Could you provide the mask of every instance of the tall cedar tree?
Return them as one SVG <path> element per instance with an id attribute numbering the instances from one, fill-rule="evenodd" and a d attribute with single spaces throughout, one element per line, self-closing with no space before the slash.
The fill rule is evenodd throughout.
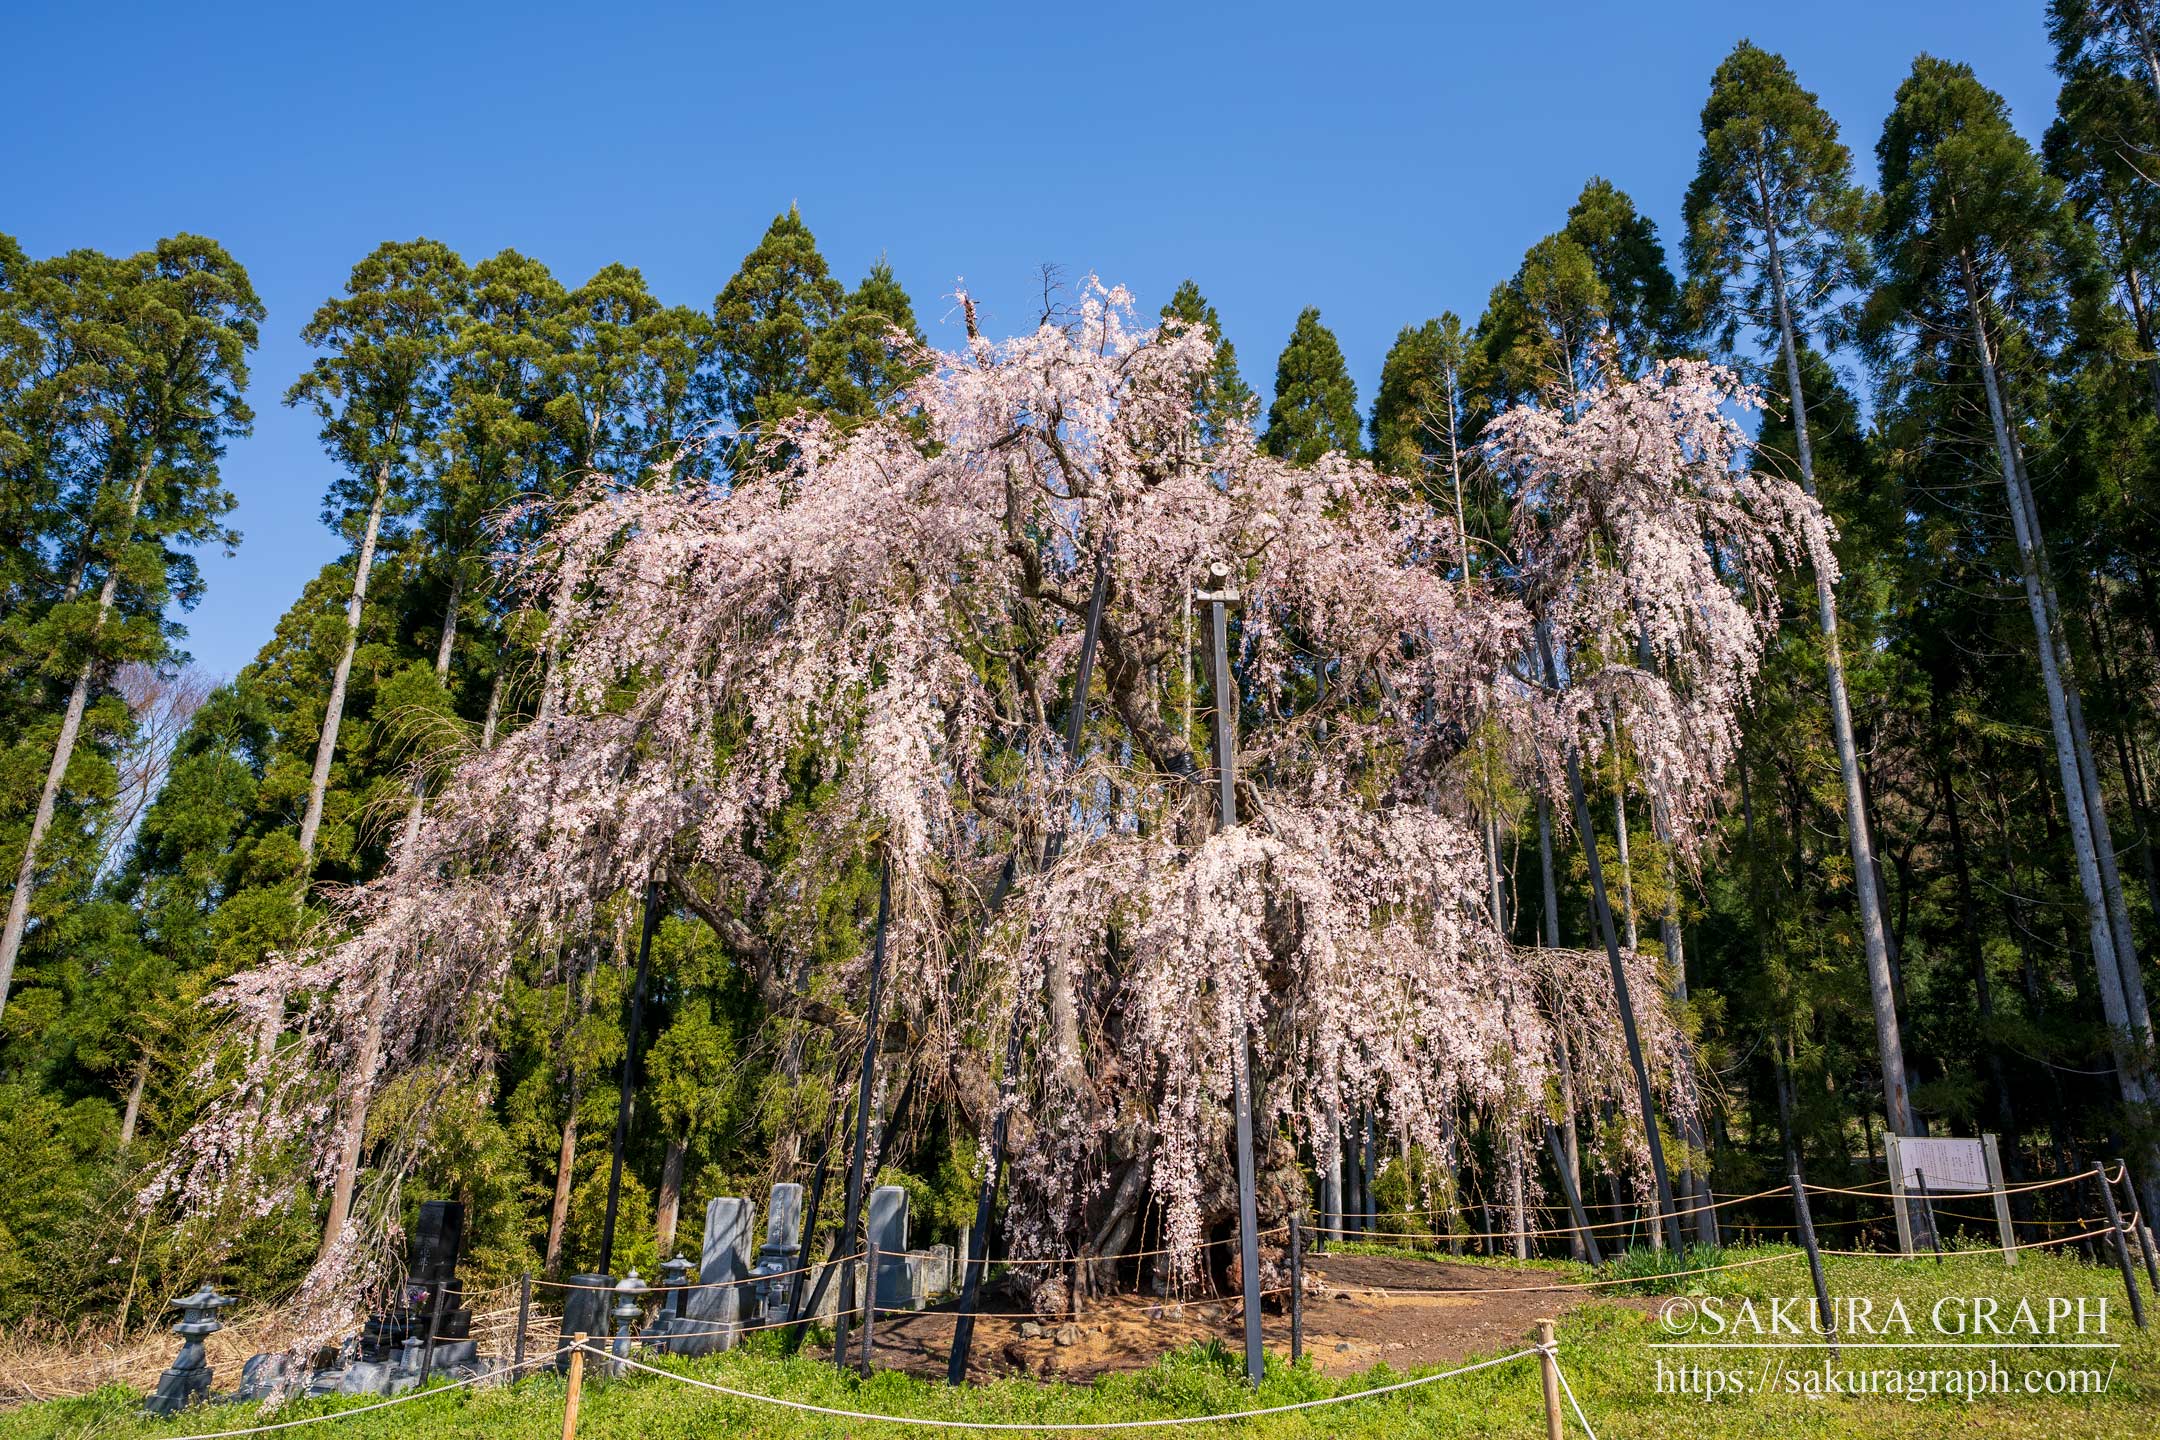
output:
<path id="1" fill-rule="evenodd" d="M 1729 353 L 1735 351 L 1741 330 L 1774 354 L 1783 374 L 1800 482 L 1811 498 L 1818 495 L 1801 355 L 1812 334 L 1835 333 L 1836 306 L 1866 279 L 1863 196 L 1852 177 L 1851 156 L 1814 94 L 1801 87 L 1782 58 L 1743 41 L 1718 68 L 1701 119 L 1703 145 L 1685 208 L 1690 316 Z M 1834 577 L 1818 572 L 1814 577 L 1832 732 L 1843 790 L 1843 814 L 1876 1030 L 1888 1125 L 1896 1135 L 1920 1134 L 1912 1112 L 1885 915 L 1841 648 Z"/>
<path id="2" fill-rule="evenodd" d="M 326 351 L 287 392 L 286 403 L 310 408 L 322 420 L 321 441 L 342 470 L 325 499 L 325 521 L 356 545 L 341 654 L 331 676 L 299 838 L 303 883 L 313 860 L 368 587 L 386 514 L 415 504 L 423 452 L 441 421 L 442 387 L 454 327 L 467 283 L 465 264 L 446 245 L 422 239 L 383 244 L 353 268 L 344 298 L 325 302 L 301 333 L 306 342 Z"/>
<path id="3" fill-rule="evenodd" d="M 812 361 L 816 340 L 845 309 L 845 289 L 831 274 L 796 206 L 776 218 L 713 303 L 718 409 L 739 428 L 766 425 L 812 405 L 816 384 Z"/>
<path id="4" fill-rule="evenodd" d="M 2099 244 L 2101 259 L 2129 323 L 2130 357 L 2143 373 L 2152 412 L 2160 416 L 2160 285 L 2154 274 L 2160 263 L 2160 185 L 2154 182 L 2153 158 L 2160 155 L 2160 110 L 2134 78 L 2092 66 L 2081 66 L 2067 76 L 2058 100 L 2058 117 L 2045 135 L 2044 150 L 2048 171 L 2063 183 L 2068 198 Z"/>
<path id="5" fill-rule="evenodd" d="M 1680 328 L 1680 291 L 1664 257 L 1655 223 L 1639 213 L 1630 197 L 1602 177 L 1592 177 L 1571 208 L 1563 234 L 1582 248 L 1607 292 L 1607 322 L 1624 372 L 1638 376 L 1650 360 L 1671 355 L 1676 350 Z"/>
<path id="6" fill-rule="evenodd" d="M 55 689 L 65 686 L 49 762 L 19 854 L 5 927 L 0 930 L 0 1006 L 4 1006 L 40 876 L 40 852 L 69 778 L 89 704 L 123 661 L 169 663 L 175 637 L 163 614 L 170 603 L 189 607 L 200 592 L 190 549 L 238 539 L 221 521 L 234 505 L 218 468 L 228 438 L 248 431 L 253 417 L 244 400 L 247 352 L 256 342 L 262 310 L 243 269 L 213 240 L 182 234 L 125 260 L 80 250 L 34 268 L 22 309 L 25 323 L 45 341 L 44 363 L 27 408 L 42 431 L 36 457 L 55 468 L 35 481 L 31 493 L 52 500 L 36 544 L 59 562 L 44 584 L 50 604 L 22 607 L 9 616 L 10 641 Z"/>
<path id="7" fill-rule="evenodd" d="M 1453 311 L 1439 317 L 1400 331 L 1384 361 L 1371 417 L 1372 455 L 1383 470 L 1421 484 L 1431 502 L 1453 515 L 1461 542 L 1458 562 L 1465 577 L 1471 572 L 1470 534 L 1490 532 L 1465 490 L 1476 456 L 1469 447 L 1478 425 L 1467 411 L 1464 371 L 1471 358 L 1472 340 Z"/>
<path id="8" fill-rule="evenodd" d="M 1262 447 L 1267 454 L 1308 466 L 1331 450 L 1354 456 L 1363 454 L 1355 388 L 1336 337 L 1322 322 L 1317 308 L 1307 307 L 1300 314 L 1277 364 L 1274 399 L 1269 409 Z"/>
<path id="9" fill-rule="evenodd" d="M 2048 13 L 2050 38 L 2056 46 L 2058 70 L 2066 76 L 2081 67 L 2090 66 L 2121 74 L 2137 76 L 2147 88 L 2149 99 L 2160 109 L 2160 0 L 2049 0 Z"/>
<path id="10" fill-rule="evenodd" d="M 2063 805 L 2086 908 L 2091 948 L 2121 1089 L 2149 1178 L 2160 1158 L 2150 1127 L 2153 1094 L 2145 1060 L 2152 1028 L 2057 593 L 2026 462 L 2038 368 L 2066 331 L 2071 302 L 2090 298 L 2096 269 L 2091 239 L 2064 205 L 2060 189 L 2012 126 L 2003 100 L 1978 82 L 1969 67 L 1922 55 L 1900 89 L 1877 150 L 1885 191 L 1874 239 L 1882 281 L 1869 303 L 1869 325 L 1895 394 L 1934 349 L 1949 349 L 1980 375 L 2048 705 Z"/>
<path id="11" fill-rule="evenodd" d="M 1182 281 L 1160 312 L 1162 321 L 1200 327 L 1216 349 L 1213 365 L 1195 381 L 1194 405 L 1202 418 L 1203 438 L 1213 444 L 1230 420 L 1250 422 L 1258 400 L 1239 372 L 1234 344 L 1223 337 L 1219 316 L 1191 278 Z"/>

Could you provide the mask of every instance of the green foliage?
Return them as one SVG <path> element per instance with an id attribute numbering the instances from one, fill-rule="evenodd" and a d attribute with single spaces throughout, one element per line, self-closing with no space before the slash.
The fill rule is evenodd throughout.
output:
<path id="1" fill-rule="evenodd" d="M 1308 466 L 1332 450 L 1356 457 L 1362 453 L 1355 389 L 1335 335 L 1322 324 L 1316 307 L 1302 310 L 1277 364 L 1274 399 L 1269 409 L 1262 444 L 1267 453 Z"/>
<path id="2" fill-rule="evenodd" d="M 1234 345 L 1223 336 L 1218 314 L 1190 277 L 1181 282 L 1160 313 L 1162 320 L 1201 328 L 1215 347 L 1215 362 L 1196 382 L 1194 401 L 1211 444 L 1223 425 L 1234 418 L 1251 422 L 1258 400 L 1239 372 Z"/>
<path id="3" fill-rule="evenodd" d="M 1751 328 L 1775 354 L 1783 317 L 1802 338 L 1814 331 L 1837 336 L 1850 289 L 1865 283 L 1870 262 L 1865 245 L 1866 201 L 1835 123 L 1779 56 L 1742 41 L 1718 68 L 1701 116 L 1703 147 L 1685 202 L 1688 317 L 1693 327 L 1712 336 L 1721 352 L 1735 354 L 1740 329 Z"/>

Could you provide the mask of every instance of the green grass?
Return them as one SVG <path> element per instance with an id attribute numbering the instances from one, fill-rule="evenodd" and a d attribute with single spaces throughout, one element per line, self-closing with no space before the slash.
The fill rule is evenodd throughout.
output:
<path id="1" fill-rule="evenodd" d="M 1784 1392 L 1702 1399 L 1657 1391 L 1653 1343 L 1667 1338 L 1643 1298 L 1576 1309 L 1560 1325 L 1561 1362 L 1601 1437 L 1821 1437 L 1826 1440 L 1902 1437 L 2151 1436 L 2160 1426 L 2160 1341 L 2130 1329 L 2118 1273 L 2051 1254 L 2027 1253 L 2013 1272 L 1993 1252 L 1975 1251 L 1944 1259 L 1832 1258 L 1825 1261 L 1833 1294 L 1902 1301 L 1916 1320 L 1942 1297 L 2108 1299 L 2109 1339 L 2122 1341 L 2106 1396 L 2069 1399 L 1844 1398 L 1814 1401 Z M 1273 1358 L 1258 1396 L 1244 1390 L 1235 1345 L 1212 1341 L 1172 1352 L 1147 1370 L 1074 1386 L 1010 1380 L 961 1392 L 889 1372 L 863 1382 L 818 1359 L 743 1352 L 670 1366 L 738 1388 L 862 1412 L 1003 1421 L 1110 1420 L 1231 1411 L 1334 1394 L 1403 1378 L 1383 1366 L 1349 1380 L 1332 1380 Z M 1535 1361 L 1525 1360 L 1401 1394 L 1295 1415 L 1189 1431 L 1272 1437 L 1519 1437 L 1543 1434 Z M 586 1440 L 664 1440 L 691 1436 L 843 1437 L 922 1434 L 920 1430 L 798 1415 L 636 1375 L 587 1385 L 578 1434 Z M 286 1434 L 412 1440 L 559 1436 L 565 1382 L 547 1374 L 505 1389 L 458 1392 Z M 144 1440 L 243 1427 L 258 1418 L 252 1408 L 220 1407 L 156 1424 L 134 1416 L 139 1396 L 114 1388 L 84 1398 L 29 1406 L 0 1416 L 0 1440 Z M 1664 1284 L 1685 1293 L 1692 1280 L 1715 1279 L 1726 1304 L 1810 1293 L 1804 1262 L 1790 1259 Z M 1958 1363 L 1909 1350 L 1868 1362 L 1896 1368 Z M 283 1420 L 357 1405 L 351 1401 L 297 1403 L 274 1417 Z M 1728 1252 L 1733 1259 L 1761 1258 L 1780 1251 L 1742 1247 Z M 1759 1355 L 1739 1357 L 1758 1372 Z"/>

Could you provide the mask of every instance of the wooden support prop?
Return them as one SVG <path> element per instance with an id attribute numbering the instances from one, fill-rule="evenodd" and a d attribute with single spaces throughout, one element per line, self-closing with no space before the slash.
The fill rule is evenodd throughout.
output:
<path id="1" fill-rule="evenodd" d="M 2123 1217 L 2107 1179 L 2104 1165 L 2095 1163 L 2092 1174 L 2103 1200 L 2117 1261 L 2126 1289 L 2135 1326 L 2142 1330 L 2148 1323 L 2126 1240 Z"/>
<path id="2" fill-rule="evenodd" d="M 1592 1265 L 1602 1264 L 1602 1255 L 1582 1202 L 1573 1168 L 1569 1165 L 1558 1127 L 1548 1121 L 1545 1130 L 1549 1154 L 1555 1165 L 1585 1259 Z"/>
<path id="3" fill-rule="evenodd" d="M 866 1379 L 872 1372 L 875 1322 L 877 1311 L 879 1252 L 875 1237 L 866 1239 L 865 1255 L 866 1259 L 862 1308 L 862 1332 L 860 1350 L 860 1372 Z"/>
<path id="4" fill-rule="evenodd" d="M 2116 1162 L 2122 1173 L 2122 1183 L 2129 1208 L 2127 1222 L 2130 1230 L 2135 1239 L 2155 1295 L 2160 1298 L 2160 1257 L 2156 1257 L 2149 1224 L 2139 1211 L 2136 1190 L 2125 1162 L 2119 1158 Z"/>
<path id="5" fill-rule="evenodd" d="M 1555 1334 L 1556 1322 L 1550 1319 L 1540 1319 L 1535 1322 L 1537 1347 L 1539 1352 L 1547 1440 L 1563 1440 L 1564 1435 L 1560 1396 Z"/>
<path id="6" fill-rule="evenodd" d="M 1922 1213 L 1924 1217 L 1926 1233 L 1936 1259 L 1940 1264 L 1943 1254 L 1939 1228 L 1924 1170 L 1916 1166 L 1914 1172 L 1915 1185 L 1922 1203 Z"/>
<path id="7" fill-rule="evenodd" d="M 1636 1095 L 1656 1188 L 1655 1218 L 1661 1221 L 1666 1246 L 1677 1256 L 1685 1252 L 1666 1165 L 1656 1109 L 1603 872 L 1596 839 L 1597 829 L 1588 807 L 1577 745 L 1570 741 L 1564 753 L 1564 767 L 1591 890 L 1593 916 L 1608 959 L 1614 999 L 1619 1012 L 1636 1086 Z M 1548 678 L 1557 688 L 1564 683 L 1545 620 L 1537 622 L 1537 642 Z"/>
<path id="8" fill-rule="evenodd" d="M 534 1273 L 528 1270 L 518 1278 L 518 1341 L 510 1353 L 510 1369 L 517 1372 L 525 1368 L 525 1330 L 534 1316 Z"/>
<path id="9" fill-rule="evenodd" d="M 869 1143 L 869 1120 L 880 1035 L 883 976 L 890 905 L 891 873 L 889 858 L 881 864 L 879 898 L 865 1011 L 865 1038 L 858 1092 L 855 1103 L 853 1144 L 849 1159 L 841 1235 L 835 1246 L 845 1256 L 863 1228 L 862 1202 Z M 838 1309 L 835 1318 L 835 1365 L 844 1365 L 849 1317 L 855 1305 L 853 1263 L 842 1270 Z"/>
<path id="10" fill-rule="evenodd" d="M 1303 1327 L 1302 1306 L 1303 1282 L 1303 1236 L 1304 1222 L 1301 1215 L 1293 1215 L 1290 1223 L 1289 1238 L 1291 1337 L 1291 1361 L 1294 1366 L 1301 1361 L 1303 1353 Z"/>
<path id="11" fill-rule="evenodd" d="M 799 1273 L 789 1280 L 785 1353 L 792 1356 L 799 1349 L 806 1323 L 802 1318 L 806 1312 L 814 1312 L 830 1276 L 830 1265 L 814 1266 L 811 1256 L 832 1149 L 837 1140 L 827 1144 L 813 1172 L 802 1223 Z M 849 1129 L 849 1122 L 843 1119 L 842 1131 Z M 811 1276 L 814 1269 L 816 1276 L 814 1287 Z M 841 1248 L 836 1240 L 835 1253 Z M 836 1089 L 839 1073 L 835 1071 Z"/>
<path id="12" fill-rule="evenodd" d="M 610 1273 L 616 1228 L 625 1148 L 632 1107 L 634 1069 L 640 1039 L 652 944 L 659 922 L 662 887 L 658 881 L 649 879 L 645 889 L 643 916 L 624 1056 L 620 1075 L 618 1112 L 611 1142 L 610 1176 L 604 1214 L 599 1270 Z"/>
<path id="13" fill-rule="evenodd" d="M 572 1336 L 572 1347 L 568 1360 L 568 1378 L 562 1434 L 562 1440 L 575 1440 L 584 1372 L 585 1348 L 587 1341 L 587 1332 L 579 1331 Z"/>
<path id="14" fill-rule="evenodd" d="M 1005 1064 L 1001 1073 L 998 1106 L 992 1126 L 990 1152 L 985 1165 L 967 1260 L 963 1267 L 960 1301 L 948 1363 L 948 1384 L 958 1386 L 965 1379 L 982 1283 L 989 1263 L 991 1221 L 1005 1160 L 1009 1114 L 1017 1085 L 1021 1057 L 1023 996 L 1016 995 L 1009 1020 Z M 1078 760 L 1092 681 L 1092 670 L 1111 583 L 1106 554 L 1098 554 L 1072 696 L 1066 715 L 1065 754 L 1068 765 Z M 1017 872 L 1018 851 L 1007 854 L 990 906 L 993 912 L 1000 908 Z M 1044 867 L 1053 866 L 1061 853 L 1065 837 L 1062 828 L 1052 834 L 1045 851 Z"/>
<path id="15" fill-rule="evenodd" d="M 1836 1360 L 1839 1356 L 1834 1311 L 1827 1290 L 1820 1254 L 1804 1184 L 1799 1170 L 1796 1166 L 1790 1173 L 1790 1184 L 1799 1232 L 1808 1260 L 1820 1320 L 1831 1357 Z"/>
<path id="16" fill-rule="evenodd" d="M 445 1277 L 439 1274 L 431 1282 L 431 1303 L 427 1334 L 424 1341 L 420 1373 L 415 1388 L 424 1388 L 431 1373 L 433 1355 L 437 1335 L 440 1329 L 447 1287 Z"/>

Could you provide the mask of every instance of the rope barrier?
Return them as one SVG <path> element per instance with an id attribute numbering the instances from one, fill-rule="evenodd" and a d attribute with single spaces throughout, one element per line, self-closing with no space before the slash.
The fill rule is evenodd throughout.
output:
<path id="1" fill-rule="evenodd" d="M 1085 1254 L 1059 1257 L 1004 1257 L 991 1263 L 1002 1266 L 1035 1265 L 1064 1265 L 1076 1263 L 1112 1262 L 1145 1258 L 1176 1253 L 1168 1247 L 1155 1248 L 1110 1255 Z M 1287 1235 L 1290 1225 L 1286 1222 L 1255 1231 L 1255 1239 L 1278 1235 Z M 1235 1236 L 1218 1241 L 1203 1242 L 1199 1249 L 1234 1246 L 1239 1243 Z"/>
<path id="2" fill-rule="evenodd" d="M 651 1286 L 650 1294 L 671 1294 L 681 1291 L 734 1287 L 793 1277 L 811 1273 L 828 1265 L 837 1265 L 862 1259 L 865 1252 L 856 1253 L 765 1275 L 754 1275 L 738 1279 L 705 1281 L 674 1286 Z M 534 1285 L 565 1291 L 617 1293 L 618 1287 L 614 1285 L 583 1285 L 566 1282 L 535 1278 Z"/>
<path id="3" fill-rule="evenodd" d="M 1389 1295 L 1493 1295 L 1576 1290 L 1618 1285 L 1654 1283 L 1669 1279 L 1752 1267 L 1800 1257 L 1805 1252 L 1796 1249 L 1786 1252 L 1718 1265 L 1629 1276 L 1508 1288 L 1467 1287 L 1435 1288 L 1414 1288 L 1387 1286 L 1367 1287 Z M 1844 1252 L 1821 1251 L 1826 1255 Z M 1851 1252 L 1871 1254 L 1876 1252 Z"/>
<path id="4" fill-rule="evenodd" d="M 977 1319 L 1032 1320 L 1051 1324 L 1050 1318 L 1038 1312 L 990 1312 L 978 1310 L 967 1312 Z M 959 1315 L 958 1311 L 915 1310 L 911 1308 L 875 1306 L 875 1314 L 880 1318 L 923 1315 L 937 1317 Z M 1143 1314 L 1138 1316 L 1125 1315 L 1124 1319 L 1137 1319 L 1145 1323 L 1174 1323 L 1187 1317 Z M 1193 1300 L 1193 1305 L 1216 1304 L 1223 1306 L 1226 1314 L 1230 1306 L 1241 1301 L 1237 1295 Z M 1262 1288 L 1257 1294 L 1263 1298 L 1291 1293 L 1291 1285 Z M 1183 1301 L 1165 1301 L 1182 1305 Z"/>
<path id="5" fill-rule="evenodd" d="M 1564 1369 L 1558 1365 L 1558 1348 L 1555 1344 L 1550 1350 L 1554 1363 L 1554 1373 L 1573 1410 L 1578 1422 L 1590 1440 L 1597 1440 L 1596 1433 L 1589 1422 L 1565 1375 Z"/>
<path id="6" fill-rule="evenodd" d="M 1244 1420 L 1326 1407 L 1412 1389 L 1513 1362 L 1543 1352 L 1534 1346 L 1444 1372 L 1339 1395 L 1249 1410 L 1209 1415 L 1136 1420 L 1080 1422 L 994 1422 L 891 1415 L 840 1409 L 735 1389 L 620 1357 L 614 1357 L 588 1343 L 584 1348 L 593 1354 L 629 1367 L 732 1398 L 841 1419 L 932 1428 L 1011 1432 L 1093 1432 L 1187 1426 Z"/>
<path id="7" fill-rule="evenodd" d="M 823 1268 L 864 1260 L 867 1251 L 859 1251 L 787 1270 L 729 1280 L 702 1281 L 675 1286 L 652 1286 L 648 1294 L 671 1294 L 681 1291 L 744 1286 L 813 1273 Z M 1058 1265 L 1115 1262 L 1145 1258 L 1174 1253 L 1169 1247 L 1110 1254 L 1085 1254 L 1057 1257 L 1002 1257 L 990 1263 L 1000 1267 Z M 618 1293 L 617 1285 L 584 1285 L 535 1277 L 533 1285 L 563 1291 Z M 882 1258 L 931 1258 L 927 1251 L 880 1251 Z M 1257 1230 L 1257 1239 L 1288 1234 L 1288 1222 Z M 1202 1245 L 1233 1245 L 1237 1241 L 1230 1239 Z"/>
<path id="8" fill-rule="evenodd" d="M 437 1397 L 459 1389 L 491 1381 L 506 1380 L 517 1370 L 551 1362 L 574 1347 L 567 1343 L 554 1351 L 530 1357 L 521 1364 L 427 1388 L 417 1386 L 407 1393 L 366 1405 L 293 1420 L 171 1438 L 171 1440 L 211 1440 L 279 1431 L 329 1421 L 340 1420 L 425 1398 Z"/>
<path id="9" fill-rule="evenodd" d="M 2006 1196 L 2077 1184 L 2090 1179 L 2092 1172 L 2088 1170 L 2079 1174 L 2003 1187 L 1945 1192 L 1946 1195 L 1961 1197 L 1988 1196 Z M 1842 1195 L 1876 1199 L 1892 1199 L 1886 1180 L 1880 1188 L 1859 1189 L 1806 1184 L 1805 1188 L 1812 1193 Z M 1765 1193 L 1783 1193 L 1785 1186 L 1778 1190 Z M 1908 1193 L 1907 1199 L 1915 1198 Z M 1945 1196 L 1937 1195 L 1938 1201 Z"/>
<path id="10" fill-rule="evenodd" d="M 1546 1229 L 1435 1233 L 1442 1239 L 1462 1239 L 1560 1237 L 1578 1233 L 1582 1227 L 1568 1226 Z M 1709 1204 L 1678 1208 L 1666 1213 L 1678 1218 L 1787 1193 L 1788 1187 L 1782 1186 L 1776 1188 L 1716 1201 Z M 1316 1212 L 1315 1223 L 1331 1219 L 1376 1219 L 1431 1214 L 1435 1211 L 1398 1211 L 1350 1212 Z M 1592 1231 L 1633 1228 L 1649 1222 L 1650 1217 L 1644 1215 L 1637 1218 L 1595 1222 L 1588 1227 Z M 1617 1208 L 1612 1206 L 1586 1206 L 1585 1210 Z M 1556 1210 L 1562 1207 L 1539 1206 L 1526 1208 Z"/>
<path id="11" fill-rule="evenodd" d="M 2114 1226 L 2103 1224 L 2097 1228 L 2071 1235 L 2051 1237 L 2012 1245 L 2008 1249 L 2021 1251 L 2075 1243 L 2084 1240 L 2113 1233 Z M 1874 1251 L 1819 1249 L 1821 1255 L 1852 1258 L 1903 1259 L 1930 1258 L 1922 1254 L 1904 1255 Z M 1944 1252 L 1945 1258 L 1960 1256 L 1984 1257 L 2001 1254 L 2006 1247 L 1999 1245 L 1989 1245 L 1969 1250 Z"/>

